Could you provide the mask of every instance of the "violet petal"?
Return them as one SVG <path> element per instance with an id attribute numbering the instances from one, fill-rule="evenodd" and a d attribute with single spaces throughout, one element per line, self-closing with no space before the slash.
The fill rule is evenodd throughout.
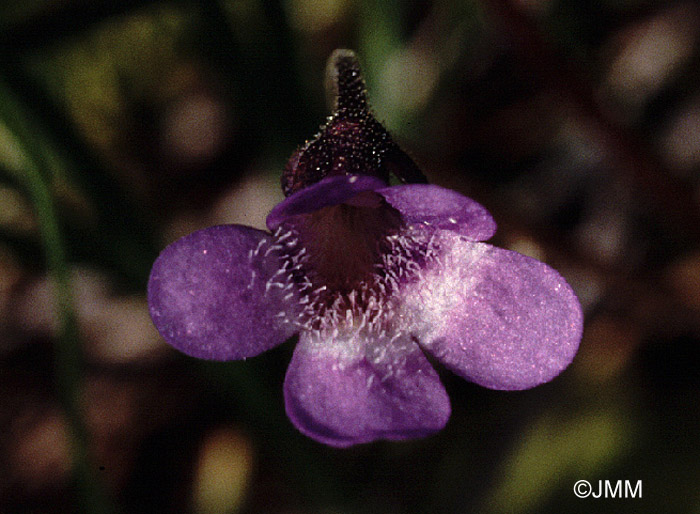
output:
<path id="1" fill-rule="evenodd" d="M 382 439 L 397 440 L 427 436 L 441 429 L 449 419 L 450 411 L 449 399 L 436 373 L 416 344 L 406 336 L 393 340 L 364 341 L 355 333 L 344 338 L 343 333 L 336 340 L 317 340 L 315 334 L 306 333 L 301 336 L 288 369 L 284 387 L 287 414 L 301 432 L 323 443 L 340 447 Z"/>
<path id="2" fill-rule="evenodd" d="M 286 323 L 278 313 L 285 311 L 292 317 L 294 302 L 284 301 L 285 296 L 292 300 L 280 281 L 271 278 L 280 267 L 279 259 L 270 245 L 272 238 L 264 232 L 247 227 L 232 225 L 223 225 L 200 230 L 182 238 L 168 246 L 159 256 L 152 269 L 148 287 L 148 295 L 151 316 L 155 325 L 166 341 L 179 350 L 193 357 L 216 360 L 232 360 L 254 356 L 283 342 L 296 332 L 291 323 Z"/>
<path id="3" fill-rule="evenodd" d="M 445 237 L 444 231 L 441 235 L 443 251 L 439 261 L 424 271 L 424 283 L 406 291 L 407 320 L 413 319 L 414 334 L 423 348 L 456 373 L 480 385 L 494 389 L 513 390 L 526 389 L 551 380 L 570 364 L 576 353 L 581 336 L 583 319 L 578 300 L 566 281 L 553 269 L 536 260 L 517 253 L 451 236 Z"/>
<path id="4" fill-rule="evenodd" d="M 327 177 L 315 184 L 306 187 L 288 197 L 274 207 L 267 217 L 267 226 L 272 231 L 278 228 L 288 218 L 297 215 L 317 211 L 324 207 L 336 205 L 346 202 L 364 191 L 372 191 L 387 186 L 384 182 L 376 177 L 364 175 L 336 175 Z"/>
<path id="5" fill-rule="evenodd" d="M 496 224 L 489 212 L 481 205 L 473 200 L 454 191 L 433 185 L 421 184 L 410 184 L 390 187 L 376 191 L 386 199 L 389 204 L 401 213 L 406 224 L 421 224 L 438 229 L 448 230 L 459 234 L 473 240 L 480 241 L 486 240 L 493 236 L 496 231 Z"/>

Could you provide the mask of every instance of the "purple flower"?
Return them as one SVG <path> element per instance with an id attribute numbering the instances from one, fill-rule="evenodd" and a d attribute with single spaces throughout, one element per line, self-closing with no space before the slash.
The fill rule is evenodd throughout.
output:
<path id="1" fill-rule="evenodd" d="M 481 242 L 493 236 L 497 225 L 483 206 L 451 190 L 428 184 L 386 185 L 390 172 L 407 182 L 421 181 L 421 173 L 368 112 L 356 60 L 349 51 L 340 51 L 331 60 L 338 96 L 335 113 L 319 135 L 294 154 L 285 172 L 282 185 L 289 196 L 271 211 L 266 221 L 271 233 L 236 225 L 217 226 L 195 232 L 166 247 L 153 266 L 148 291 L 152 319 L 166 341 L 188 355 L 204 359 L 231 360 L 254 356 L 300 334 L 283 386 L 287 414 L 300 431 L 323 443 L 341 447 L 382 439 L 394 440 L 425 436 L 441 429 L 450 417 L 450 401 L 426 353 L 458 375 L 488 388 L 508 390 L 526 389 L 553 379 L 570 363 L 576 353 L 582 330 L 582 315 L 576 296 L 559 273 L 537 260 Z"/>

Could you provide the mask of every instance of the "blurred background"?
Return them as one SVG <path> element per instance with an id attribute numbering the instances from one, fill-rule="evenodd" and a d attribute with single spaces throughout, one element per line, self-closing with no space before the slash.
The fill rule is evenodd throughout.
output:
<path id="1" fill-rule="evenodd" d="M 334 513 L 467 513 L 700 512 L 700 43 L 700 6 L 693 1 L 589 0 L 281 0 L 6 0 L 0 10 L 0 431 L 0 513 Z M 287 157 L 325 121 L 324 66 L 335 47 L 355 48 L 361 58 L 374 112 L 434 183 L 460 191 L 487 206 L 500 226 L 493 243 L 534 256 L 557 268 L 575 288 L 585 309 L 586 325 L 580 351 L 572 366 L 553 382 L 526 392 L 492 392 L 440 371 L 454 407 L 446 430 L 428 439 L 401 443 L 376 443 L 343 450 L 325 447 L 297 433 L 283 413 L 282 384 L 293 341 L 247 362 L 210 363 L 188 358 L 167 347 L 150 323 L 144 289 L 152 262 L 167 243 L 196 229 L 220 223 L 241 223 L 262 228 L 267 211 L 282 198 L 278 179 Z M 643 482 L 642 499 L 577 499 L 571 488 L 580 479 Z"/>

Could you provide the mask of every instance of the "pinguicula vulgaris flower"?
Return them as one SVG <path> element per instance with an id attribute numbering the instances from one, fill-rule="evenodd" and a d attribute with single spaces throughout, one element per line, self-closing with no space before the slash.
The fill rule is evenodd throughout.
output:
<path id="1" fill-rule="evenodd" d="M 537 260 L 483 243 L 495 233 L 496 223 L 480 204 L 455 192 L 425 182 L 421 172 L 369 112 L 357 61 L 352 51 L 336 50 L 328 64 L 335 77 L 336 109 L 321 132 L 292 156 L 281 179 L 286 198 L 269 213 L 267 223 L 270 233 L 239 225 L 216 226 L 195 232 L 166 247 L 153 266 L 148 289 L 151 317 L 164 339 L 178 350 L 194 357 L 224 361 L 253 357 L 298 334 L 298 341 L 283 384 L 287 415 L 301 432 L 321 442 L 340 447 L 382 439 L 395 440 L 426 436 L 443 428 L 451 413 L 449 398 L 426 353 L 453 372 L 484 387 L 506 390 L 527 389 L 555 378 L 573 359 L 581 337 L 582 315 L 576 296 L 559 273 Z M 388 186 L 389 175 L 394 175 L 404 184 Z"/>

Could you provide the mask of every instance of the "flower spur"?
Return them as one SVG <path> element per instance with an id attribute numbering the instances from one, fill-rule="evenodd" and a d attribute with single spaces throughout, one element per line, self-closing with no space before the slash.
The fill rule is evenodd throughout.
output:
<path id="1" fill-rule="evenodd" d="M 254 356 L 300 334 L 284 383 L 285 410 L 299 431 L 323 443 L 340 447 L 382 439 L 395 440 L 426 436 L 443 428 L 451 414 L 448 395 L 425 353 L 455 373 L 487 388 L 510 390 L 526 389 L 553 379 L 573 360 L 581 336 L 582 315 L 578 300 L 564 279 L 553 269 L 529 257 L 483 243 L 495 233 L 496 224 L 484 207 L 456 192 L 425 183 L 422 173 L 369 112 L 357 61 L 351 51 L 335 51 L 329 62 L 337 93 L 336 108 L 321 132 L 292 156 L 281 179 L 287 197 L 271 211 L 266 221 L 271 233 L 237 225 L 215 226 L 190 234 L 168 246 L 154 264 L 147 289 L 153 322 L 167 342 L 186 354 L 203 359 L 236 360 Z M 387 186 L 391 174 L 405 184 Z"/>

